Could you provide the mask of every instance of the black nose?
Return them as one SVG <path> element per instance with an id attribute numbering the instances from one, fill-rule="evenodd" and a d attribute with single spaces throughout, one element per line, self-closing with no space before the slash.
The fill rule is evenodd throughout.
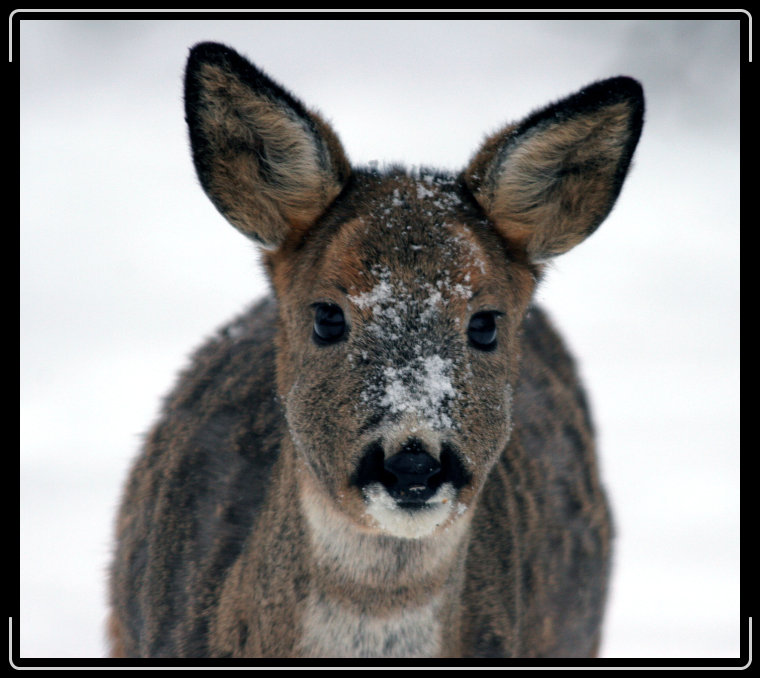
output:
<path id="1" fill-rule="evenodd" d="M 421 504 L 433 495 L 442 482 L 441 464 L 426 451 L 424 446 L 418 439 L 412 438 L 405 442 L 398 452 L 384 461 L 383 467 L 386 472 L 382 477 L 381 481 L 392 497 L 402 504 Z"/>

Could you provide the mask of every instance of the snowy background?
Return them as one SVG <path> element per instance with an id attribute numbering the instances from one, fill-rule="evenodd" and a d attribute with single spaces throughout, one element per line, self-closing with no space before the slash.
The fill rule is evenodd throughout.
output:
<path id="1" fill-rule="evenodd" d="M 739 18 L 725 21 L 515 21 L 258 21 L 246 21 L 58 21 L 20 21 L 21 206 L 20 611 L 13 621 L 23 657 L 103 657 L 106 583 L 114 515 L 127 468 L 177 371 L 204 337 L 266 289 L 255 248 L 220 217 L 197 185 L 188 150 L 181 98 L 181 78 L 188 47 L 201 40 L 222 41 L 239 50 L 332 122 L 353 162 L 391 161 L 459 169 L 488 132 L 596 79 L 624 73 L 642 80 L 647 97 L 647 117 L 635 164 L 614 213 L 592 238 L 559 260 L 538 294 L 574 348 L 590 392 L 599 432 L 602 471 L 614 507 L 618 533 L 614 576 L 602 657 L 737 657 L 745 624 L 739 615 Z"/>

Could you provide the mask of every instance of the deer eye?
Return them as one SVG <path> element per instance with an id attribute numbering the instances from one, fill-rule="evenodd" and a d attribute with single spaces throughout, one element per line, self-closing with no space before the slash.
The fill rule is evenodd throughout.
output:
<path id="1" fill-rule="evenodd" d="M 315 313 L 313 329 L 313 339 L 317 345 L 323 346 L 334 343 L 344 338 L 346 331 L 346 325 L 344 315 L 342 309 L 335 304 L 327 303 L 318 303 L 314 305 Z"/>
<path id="2" fill-rule="evenodd" d="M 497 340 L 497 328 L 495 320 L 501 313 L 494 311 L 482 311 L 474 314 L 471 318 L 469 323 L 467 332 L 470 345 L 477 349 L 484 351 L 490 351 L 496 348 Z"/>

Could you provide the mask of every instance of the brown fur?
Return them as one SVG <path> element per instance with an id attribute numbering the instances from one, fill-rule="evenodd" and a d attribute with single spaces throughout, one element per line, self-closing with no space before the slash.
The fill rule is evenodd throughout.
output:
<path id="1" fill-rule="evenodd" d="M 589 657 L 597 650 L 609 570 L 611 525 L 597 469 L 589 410 L 572 361 L 544 314 L 530 302 L 543 260 L 576 244 L 604 219 L 619 191 L 639 134 L 643 101 L 637 85 L 624 77 L 596 84 L 490 137 L 462 175 L 350 169 L 337 137 L 328 125 L 236 53 L 220 45 L 202 44 L 191 52 L 186 79 L 187 114 L 196 169 L 212 201 L 235 226 L 268 248 L 264 257 L 276 293 L 224 328 L 198 352 L 167 402 L 129 476 L 117 525 L 117 544 L 111 578 L 113 656 L 240 657 Z M 326 341 L 316 335 L 315 307 L 339 308 L 344 322 L 337 338 Z M 421 458 L 440 467 L 429 481 L 408 480 L 391 462 Z M 473 328 L 474 318 L 484 314 L 494 322 L 493 342 Z M 428 499 L 407 503 L 423 489 Z"/>

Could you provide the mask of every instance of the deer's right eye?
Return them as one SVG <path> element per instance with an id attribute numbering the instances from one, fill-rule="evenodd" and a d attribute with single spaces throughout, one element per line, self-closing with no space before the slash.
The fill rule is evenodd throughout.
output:
<path id="1" fill-rule="evenodd" d="M 342 309 L 335 304 L 327 303 L 319 303 L 314 305 L 315 313 L 313 329 L 313 338 L 316 344 L 322 346 L 334 343 L 343 339 L 346 333 L 346 324 L 344 315 Z"/>

